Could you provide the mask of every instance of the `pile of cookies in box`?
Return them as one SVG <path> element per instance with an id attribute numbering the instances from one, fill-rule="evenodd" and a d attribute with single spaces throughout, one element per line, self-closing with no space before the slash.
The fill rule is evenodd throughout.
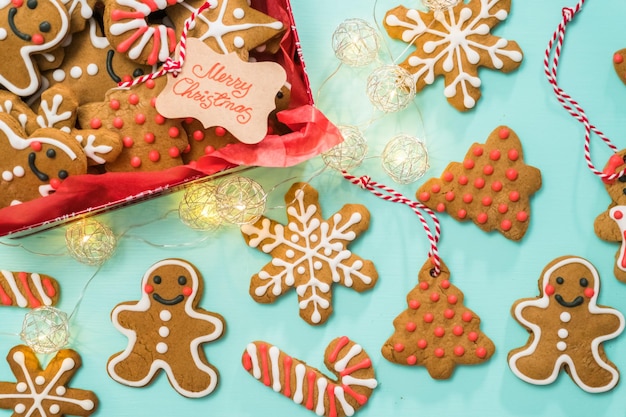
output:
<path id="1" fill-rule="evenodd" d="M 186 0 L 182 1 L 96 0 L 12 0 L 1 7 L 0 40 L 2 44 L 0 66 L 0 143 L 2 150 L 0 192 L 0 208 L 52 194 L 67 177 L 88 173 L 139 171 L 158 171 L 184 164 L 191 164 L 211 150 L 240 141 L 226 127 L 216 124 L 207 127 L 193 118 L 166 118 L 158 111 L 154 101 L 167 85 L 167 76 L 157 77 L 122 89 L 119 85 L 156 72 L 167 59 L 176 56 L 176 49 L 188 21 L 188 37 L 200 39 L 208 48 L 220 54 L 234 53 L 243 61 L 272 60 L 289 25 L 249 6 L 248 0 Z M 287 82 L 271 96 L 276 108 L 268 115 L 267 133 L 283 133 L 287 128 L 276 120 L 275 114 L 289 105 L 290 93 Z"/>

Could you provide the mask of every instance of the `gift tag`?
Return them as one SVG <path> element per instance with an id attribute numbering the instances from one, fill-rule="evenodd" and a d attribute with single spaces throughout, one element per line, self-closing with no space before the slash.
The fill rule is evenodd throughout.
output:
<path id="1" fill-rule="evenodd" d="M 187 53 L 185 61 L 178 75 L 168 74 L 167 85 L 156 99 L 156 109 L 164 116 L 170 118 L 183 118 L 192 117 L 200 121 L 204 127 L 222 126 L 243 143 L 252 144 L 260 142 L 267 135 L 267 122 L 269 113 L 275 109 L 275 95 L 286 82 L 286 72 L 279 64 L 272 62 L 243 62 L 234 52 L 227 55 L 217 53 L 197 38 L 188 38 L 187 43 Z"/>

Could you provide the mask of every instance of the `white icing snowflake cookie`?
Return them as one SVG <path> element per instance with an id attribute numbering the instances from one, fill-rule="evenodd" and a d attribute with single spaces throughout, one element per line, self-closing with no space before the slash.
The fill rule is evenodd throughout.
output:
<path id="1" fill-rule="evenodd" d="M 318 198 L 318 192 L 307 183 L 295 183 L 285 195 L 287 207 L 288 222 L 286 226 L 265 217 L 260 218 L 256 223 L 242 226 L 241 230 L 247 244 L 273 256 L 273 259 L 251 278 L 250 294 L 256 302 L 271 303 L 291 288 L 295 288 L 298 295 L 300 315 L 304 320 L 313 325 L 323 324 L 333 311 L 331 285 L 337 283 L 353 289 L 359 292 L 372 288 L 376 283 L 378 275 L 372 262 L 362 259 L 347 249 L 347 246 L 369 227 L 369 212 L 364 206 L 356 204 L 348 204 L 327 220 L 323 220 Z"/>
<path id="2" fill-rule="evenodd" d="M 478 75 L 478 68 L 482 66 L 508 73 L 520 66 L 523 56 L 522 51 L 516 42 L 491 35 L 490 30 L 499 23 L 507 18 L 511 5 L 511 0 L 471 0 L 467 3 L 461 1 L 455 6 L 439 13 L 431 12 L 427 13 L 399 6 L 387 12 L 384 22 L 384 26 L 391 37 L 415 45 L 415 50 L 401 65 L 410 72 L 415 80 L 417 92 L 434 82 L 436 76 L 441 75 L 445 78 L 444 94 L 450 104 L 460 111 L 465 111 L 474 107 L 481 94 L 481 81 Z"/>

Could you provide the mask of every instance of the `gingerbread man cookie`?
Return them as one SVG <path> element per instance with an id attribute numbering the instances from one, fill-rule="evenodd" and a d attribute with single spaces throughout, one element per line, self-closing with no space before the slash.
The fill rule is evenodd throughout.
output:
<path id="1" fill-rule="evenodd" d="M 598 305 L 597 301 L 600 285 L 599 273 L 590 262 L 582 258 L 571 256 L 566 256 L 555 259 L 545 267 L 539 281 L 540 297 L 517 300 L 512 308 L 512 316 L 532 334 L 525 346 L 512 350 L 508 356 L 509 365 L 514 374 L 521 379 L 531 384 L 544 385 L 554 382 L 563 368 L 580 388 L 591 393 L 605 392 L 615 387 L 619 379 L 619 372 L 615 365 L 607 359 L 602 343 L 618 336 L 624 329 L 625 323 L 623 315 L 615 309 Z"/>
<path id="2" fill-rule="evenodd" d="M 197 307 L 202 295 L 202 277 L 193 265 L 186 261 L 178 259 L 165 259 L 151 266 L 142 278 L 143 295 L 139 301 L 125 302 L 116 306 L 111 315 L 113 326 L 128 338 L 129 342 L 125 350 L 114 355 L 108 361 L 107 370 L 112 379 L 120 383 L 133 387 L 142 387 L 150 384 L 161 369 L 165 372 L 171 385 L 177 392 L 186 397 L 196 398 L 208 395 L 215 389 L 218 381 L 218 371 L 207 362 L 201 344 L 216 340 L 223 335 L 225 323 L 221 316 Z"/>
<path id="3" fill-rule="evenodd" d="M 613 57 L 613 63 L 615 71 L 618 76 L 622 82 L 626 84 L 626 62 L 624 58 L 626 57 L 626 48 L 616 51 Z"/>

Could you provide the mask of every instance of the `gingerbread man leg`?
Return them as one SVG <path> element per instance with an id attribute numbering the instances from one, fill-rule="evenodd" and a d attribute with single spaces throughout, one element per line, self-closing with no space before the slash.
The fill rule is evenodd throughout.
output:
<path id="1" fill-rule="evenodd" d="M 181 353 L 180 357 L 176 351 L 171 357 L 184 358 L 188 359 L 174 361 L 170 361 L 165 369 L 170 383 L 178 392 L 197 392 L 199 387 L 205 387 L 200 392 L 212 392 L 218 381 L 218 373 L 216 369 L 208 364 L 203 351 L 197 347 L 192 347 L 191 356 L 189 351 Z"/>
<path id="2" fill-rule="evenodd" d="M 595 355 L 590 345 L 589 350 L 585 353 L 578 355 L 579 361 L 583 363 L 577 363 L 573 362 L 573 366 L 568 366 L 568 372 L 578 385 L 585 386 L 594 389 L 598 389 L 608 384 L 600 381 L 609 381 L 608 385 L 614 386 L 619 381 L 619 372 L 615 366 L 607 360 L 601 348 Z"/>
<path id="3" fill-rule="evenodd" d="M 152 366 L 154 362 L 146 359 L 140 352 L 131 351 L 126 354 L 117 355 L 110 360 L 107 368 L 110 374 L 122 379 L 126 385 L 135 386 L 141 386 L 145 385 L 146 381 L 150 381 L 153 377 L 158 368 Z"/>

